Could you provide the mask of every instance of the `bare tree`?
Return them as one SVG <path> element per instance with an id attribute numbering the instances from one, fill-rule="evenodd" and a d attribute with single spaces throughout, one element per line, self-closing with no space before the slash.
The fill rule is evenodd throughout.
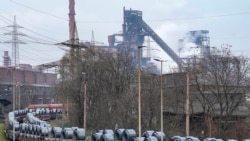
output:
<path id="1" fill-rule="evenodd" d="M 186 82 L 186 73 L 178 73 L 166 74 L 165 79 L 166 83 L 164 91 L 165 92 L 164 97 L 164 101 L 165 117 L 164 123 L 165 131 L 167 131 L 169 135 L 169 136 L 180 135 L 185 135 L 185 110 Z"/>
<path id="2" fill-rule="evenodd" d="M 142 75 L 141 79 L 142 85 L 142 121 L 143 129 L 146 130 L 150 129 L 153 130 L 159 131 L 161 130 L 160 125 L 160 103 L 161 99 L 160 94 L 160 76 L 154 75 L 151 74 L 147 72 L 143 72 Z"/>
<path id="3" fill-rule="evenodd" d="M 118 124 L 119 126 L 128 127 L 131 121 L 129 117 L 133 117 L 134 110 L 135 104 L 135 99 L 133 82 L 135 74 L 132 64 L 132 59 L 129 55 L 126 50 L 117 52 L 116 53 L 103 50 L 96 50 L 88 49 L 81 53 L 79 60 L 79 72 L 83 72 L 86 74 L 87 88 L 87 120 L 91 122 L 87 122 L 87 126 L 93 128 L 93 129 L 98 128 L 114 128 Z M 65 99 L 65 96 L 68 96 L 69 103 L 71 103 L 72 107 L 70 107 L 69 112 L 70 119 L 76 123 L 74 124 L 82 125 L 83 113 L 84 106 L 83 101 L 83 91 L 81 87 L 85 80 L 81 74 L 74 74 L 78 77 L 70 78 L 66 76 L 71 76 L 69 66 L 70 61 L 69 57 L 65 56 L 61 69 L 61 74 L 62 82 L 59 87 L 62 99 Z"/>
<path id="4" fill-rule="evenodd" d="M 242 57 L 236 57 L 231 54 L 229 50 L 222 50 L 222 52 L 218 53 L 207 58 L 204 58 L 193 67 L 192 74 L 192 84 L 196 85 L 196 89 L 192 98 L 197 100 L 195 101 L 199 101 L 203 113 L 210 117 L 204 117 L 208 119 L 209 126 L 207 129 L 206 133 L 211 136 L 215 136 L 211 130 L 218 130 L 217 136 L 222 137 L 226 136 L 227 131 L 232 127 L 233 116 L 241 115 L 243 113 L 240 113 L 242 107 L 245 103 L 245 95 L 247 91 L 247 87 L 249 86 L 249 78 L 250 68 L 249 59 Z M 218 123 L 216 128 L 212 127 L 216 121 Z"/>
<path id="5" fill-rule="evenodd" d="M 31 104 L 33 100 L 34 96 L 35 98 L 35 92 L 36 94 L 34 87 L 30 86 L 25 86 L 24 91 L 24 98 L 22 98 L 23 102 L 24 103 Z M 28 105 L 22 105 L 24 107 Z"/>

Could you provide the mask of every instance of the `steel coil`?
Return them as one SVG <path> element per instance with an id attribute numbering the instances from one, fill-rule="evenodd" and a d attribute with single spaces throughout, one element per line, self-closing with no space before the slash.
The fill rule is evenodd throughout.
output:
<path id="1" fill-rule="evenodd" d="M 25 133 L 27 133 L 28 135 L 29 131 L 29 123 L 27 123 L 27 125 L 25 127 Z"/>
<path id="2" fill-rule="evenodd" d="M 28 132 L 29 134 L 33 134 L 32 125 L 33 124 L 28 124 Z"/>
<path id="3" fill-rule="evenodd" d="M 73 137 L 73 132 L 72 128 L 63 128 L 62 131 L 62 135 L 64 139 L 72 139 Z"/>
<path id="4" fill-rule="evenodd" d="M 19 129 L 19 125 L 20 127 L 19 122 L 18 123 L 15 119 L 15 115 L 16 111 L 14 112 L 10 112 L 8 115 L 8 121 L 11 128 L 12 130 L 14 128 L 15 131 L 18 131 Z"/>
<path id="5" fill-rule="evenodd" d="M 50 131 L 48 127 L 40 127 L 40 131 L 39 129 L 40 133 L 39 131 L 39 136 L 46 137 L 48 136 Z"/>
<path id="6" fill-rule="evenodd" d="M 40 136 L 41 134 L 41 126 L 37 126 L 36 133 L 36 135 Z"/>
<path id="7" fill-rule="evenodd" d="M 78 127 L 71 127 L 74 132 Z"/>
<path id="8" fill-rule="evenodd" d="M 156 131 L 150 130 L 145 131 L 142 135 L 142 137 L 146 137 L 145 138 L 152 136 L 152 134 Z"/>
<path id="9" fill-rule="evenodd" d="M 187 136 L 185 141 L 200 141 L 200 139 L 196 137 L 191 136 Z"/>
<path id="10" fill-rule="evenodd" d="M 35 118 L 33 114 L 31 113 L 27 113 L 27 118 L 30 124 L 31 122 L 33 124 L 35 122 L 34 118 Z"/>
<path id="11" fill-rule="evenodd" d="M 20 122 L 14 121 L 13 120 L 12 129 L 13 127 L 15 131 L 19 131 L 20 126 L 19 123 Z"/>
<path id="12" fill-rule="evenodd" d="M 28 124 L 24 123 L 20 124 L 20 132 L 22 133 L 26 133 L 26 131 Z"/>
<path id="13" fill-rule="evenodd" d="M 85 140 L 85 129 L 83 128 L 75 128 L 74 131 L 75 138 L 78 140 Z"/>
<path id="14" fill-rule="evenodd" d="M 53 137 L 56 138 L 61 138 L 62 128 L 60 127 L 53 127 L 51 131 Z"/>
<path id="15" fill-rule="evenodd" d="M 95 132 L 99 133 L 103 133 L 104 130 L 98 130 Z"/>
<path id="16" fill-rule="evenodd" d="M 160 131 L 157 131 L 153 133 L 152 136 L 155 136 L 158 140 L 159 141 L 166 141 L 166 137 L 164 133 Z"/>
<path id="17" fill-rule="evenodd" d="M 169 138 L 169 141 L 185 141 L 186 139 L 186 137 L 177 136 L 173 136 Z"/>
<path id="18" fill-rule="evenodd" d="M 105 129 L 104 131 L 103 129 L 103 134 L 110 134 L 114 135 L 114 131 L 111 129 Z"/>
<path id="19" fill-rule="evenodd" d="M 110 133 L 105 133 L 107 134 L 103 134 L 101 137 L 101 141 L 114 141 L 114 134 Z"/>
<path id="20" fill-rule="evenodd" d="M 125 129 L 116 129 L 114 135 L 115 140 L 122 140 L 122 136 Z"/>
<path id="21" fill-rule="evenodd" d="M 41 126 L 33 124 L 32 126 L 33 134 L 34 135 L 36 135 L 38 132 L 38 128 Z"/>
<path id="22" fill-rule="evenodd" d="M 25 133 L 25 123 L 21 123 L 23 124 L 20 124 L 20 128 L 19 129 L 20 133 Z"/>
<path id="23" fill-rule="evenodd" d="M 146 140 L 143 141 L 158 141 L 157 137 L 153 136 L 150 136 L 144 139 Z"/>
<path id="24" fill-rule="evenodd" d="M 97 133 L 93 133 L 91 139 L 93 141 L 101 141 L 102 132 L 95 132 Z"/>
<path id="25" fill-rule="evenodd" d="M 136 131 L 133 129 L 126 129 L 123 131 L 122 140 L 123 141 L 130 141 L 134 140 L 135 137 L 136 139 Z"/>
<path id="26" fill-rule="evenodd" d="M 28 124 L 26 123 L 22 123 L 19 125 L 19 129 L 20 133 L 26 133 Z"/>
<path id="27" fill-rule="evenodd" d="M 133 141 L 144 141 L 145 139 L 145 137 L 136 137 L 136 139 L 135 137 Z"/>
<path id="28" fill-rule="evenodd" d="M 202 140 L 204 141 L 216 141 L 216 138 L 206 138 L 204 139 Z"/>

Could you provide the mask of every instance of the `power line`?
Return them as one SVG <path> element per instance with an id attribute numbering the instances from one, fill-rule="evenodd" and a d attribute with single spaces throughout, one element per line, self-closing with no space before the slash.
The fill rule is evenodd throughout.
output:
<path id="1" fill-rule="evenodd" d="M 47 52 L 47 50 L 44 51 L 39 48 L 41 47 L 37 48 L 33 46 L 27 45 L 21 47 L 20 52 L 22 52 L 20 58 L 22 60 L 28 60 L 29 62 L 33 62 L 35 63 L 43 61 L 43 62 L 48 61 L 54 60 L 58 60 L 59 58 L 54 55 L 49 55 L 48 53 L 46 54 L 42 52 Z M 55 51 L 58 53 L 63 53 L 61 52 L 57 52 L 60 50 Z M 51 50 L 48 51 L 51 53 Z M 54 52 L 53 54 L 55 54 Z"/>
<path id="2" fill-rule="evenodd" d="M 38 12 L 44 14 L 48 15 L 61 20 L 65 21 L 69 21 L 69 20 L 62 17 L 57 16 L 46 12 L 44 11 L 42 11 L 38 9 L 33 8 L 28 6 L 12 0 L 9 1 L 17 5 L 30 9 Z"/>
<path id="3" fill-rule="evenodd" d="M 152 19 L 150 20 L 150 19 L 146 21 L 178 21 L 191 20 L 205 19 L 212 18 L 224 17 L 235 16 L 246 15 L 250 14 L 250 11 L 248 11 L 246 12 L 235 13 L 227 14 L 214 15 L 206 16 L 191 17 L 177 18 L 162 19 L 158 19 L 152 20 Z"/>
<path id="4" fill-rule="evenodd" d="M 51 41 L 46 41 L 51 43 L 48 43 L 39 42 L 37 43 L 44 44 L 50 44 L 48 45 L 54 44 L 59 42 L 61 42 L 55 39 L 52 39 L 52 38 L 38 33 L 27 28 L 23 28 L 26 30 L 32 33 L 40 36 L 49 40 Z M 1 18 L 5 20 L 3 20 L 6 24 L 10 25 L 11 24 L 11 20 L 8 19 L 2 16 L 1 15 L 0 18 L 3 17 Z M 1 28 L 3 28 L 9 31 L 10 31 L 8 28 L 4 27 Z M 21 26 L 19 25 L 17 24 L 17 26 Z"/>
<path id="5" fill-rule="evenodd" d="M 3 22 L 7 24 L 7 25 L 12 24 L 12 21 L 0 15 L 0 20 L 1 18 Z"/>
<path id="6" fill-rule="evenodd" d="M 40 23 L 38 27 L 37 23 L 36 25 L 31 24 L 31 23 L 26 21 L 26 20 L 19 19 L 19 22 L 22 21 L 20 22 L 26 24 L 24 25 L 29 25 L 29 27 L 33 27 L 35 29 L 40 29 L 44 31 L 48 31 L 48 32 L 52 33 L 51 29 L 50 27 L 49 31 L 47 27 L 46 29 L 43 25 L 42 27 Z M 2 11 L 8 15 L 13 16 L 13 15 L 2 9 L 0 9 L 0 11 Z M 12 23 L 12 22 L 10 19 L 9 21 Z M 6 18 L 5 18 L 5 19 L 9 20 Z"/>
<path id="7" fill-rule="evenodd" d="M 29 29 L 25 28 L 24 29 L 32 33 L 40 36 L 55 42 L 60 42 L 60 41 L 53 39 L 52 38 L 41 34 L 33 31 Z"/>
<path id="8" fill-rule="evenodd" d="M 242 39 L 246 39 L 250 38 L 250 35 L 245 35 L 247 36 L 238 36 L 224 37 L 209 37 L 212 39 L 218 40 L 231 39 L 235 40 Z"/>
<path id="9" fill-rule="evenodd" d="M 52 60 L 58 60 L 54 55 L 50 55 L 50 57 L 47 53 L 47 55 L 42 55 L 41 50 L 38 50 L 34 48 L 32 49 L 33 51 L 29 50 L 32 48 L 25 49 L 25 47 L 29 47 L 27 45 L 24 47 L 22 47 L 22 51 L 25 50 L 24 52 L 23 51 L 20 57 L 22 58 L 17 59 L 22 61 L 24 60 L 28 60 L 35 63 L 35 62 L 39 62 L 45 60 L 45 59 L 51 61 Z M 42 39 L 35 37 L 27 36 L 27 35 L 20 38 L 18 39 L 22 39 L 15 42 L 20 42 L 21 40 L 26 42 L 26 40 L 30 42 L 35 43 L 46 45 L 54 45 L 56 48 L 55 43 L 59 41 L 57 41 L 51 38 L 35 32 L 31 30 L 24 28 L 27 30 L 32 33 L 40 36 L 47 39 Z M 8 35 L 12 35 L 12 34 L 17 36 L 18 35 L 25 35 L 20 32 L 16 33 L 12 31 L 11 30 L 8 34 L 7 32 Z M 12 27 L 15 26 L 20 27 L 19 25 L 15 24 L 8 27 Z M 5 41 L 7 40 L 3 38 L 3 43 L 8 43 Z M 35 56 L 34 54 L 34 49 L 37 52 Z M 36 59 L 40 54 L 40 59 Z M 8 28 L 4 27 L 6 28 L 1 28 L 6 30 Z M 5 45 L 6 44 L 2 44 L 4 45 L 7 47 L 9 47 Z M 36 57 L 31 57 L 32 55 Z M 5 35 L 7 34 L 5 33 L 6 34 L 2 34 Z M 7 36 L 2 36 L 5 37 Z M 13 54 L 13 49 L 12 52 Z M 11 40 L 10 42 L 12 42 Z"/>
<path id="10" fill-rule="evenodd" d="M 246 15 L 250 14 L 250 11 L 247 11 L 243 12 L 235 13 L 223 14 L 215 15 L 205 16 L 191 17 L 177 18 L 161 19 L 147 19 L 144 21 L 150 21 L 148 22 L 153 21 L 151 22 L 156 21 L 177 21 L 194 20 L 204 19 L 213 18 L 224 17 L 235 16 Z M 69 21 L 69 20 L 62 17 L 57 16 L 46 12 L 38 9 L 33 8 L 28 6 L 12 0 L 10 0 L 11 2 L 24 7 L 41 13 L 44 14 L 51 16 L 55 18 L 57 18 L 65 21 Z M 121 23 L 123 21 L 119 20 L 117 20 L 112 21 L 77 21 L 77 23 L 119 23 L 117 22 Z"/>
<path id="11" fill-rule="evenodd" d="M 31 52 L 31 48 L 30 46 L 26 47 L 28 46 L 24 47 L 22 47 L 21 50 L 21 52 L 23 52 L 21 55 L 21 57 L 24 57 L 29 58 L 33 61 L 38 61 L 38 62 L 42 60 L 37 58 L 43 58 L 43 60 L 53 60 L 57 57 L 46 54 L 46 55 L 41 54 L 41 50 L 35 49 L 33 48 Z M 36 57 L 31 57 L 34 56 Z M 38 59 L 35 59 L 36 58 Z"/>
<path id="12" fill-rule="evenodd" d="M 246 15 L 250 14 L 250 11 L 245 12 L 235 13 L 227 14 L 213 15 L 209 16 L 205 16 L 191 17 L 178 18 L 160 19 L 145 19 L 145 21 L 151 22 L 166 21 L 183 21 L 192 20 L 207 19 L 211 18 L 226 17 L 235 16 Z M 79 23 L 120 23 L 123 21 L 118 20 L 116 21 L 76 21 Z"/>

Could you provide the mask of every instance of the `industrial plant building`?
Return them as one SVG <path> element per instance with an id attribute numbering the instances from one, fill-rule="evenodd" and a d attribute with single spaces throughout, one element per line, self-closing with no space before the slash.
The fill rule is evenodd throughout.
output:
<path id="1" fill-rule="evenodd" d="M 47 104 L 54 103 L 55 101 L 55 88 L 54 90 L 57 80 L 57 75 L 53 73 L 45 73 L 43 72 L 44 68 L 42 67 L 34 67 L 34 69 L 31 65 L 27 64 L 19 64 L 18 67 L 13 66 L 9 65 L 11 64 L 11 60 L 9 56 L 7 51 L 5 51 L 4 54 L 3 59 L 4 57 L 3 65 L 0 66 L 0 97 L 2 105 L 2 106 L 6 106 L 4 111 L 9 111 L 13 110 L 12 107 L 13 109 L 12 103 L 15 103 L 15 108 L 18 109 L 22 109 L 26 107 L 30 104 Z M 14 99 L 13 97 L 14 94 Z"/>

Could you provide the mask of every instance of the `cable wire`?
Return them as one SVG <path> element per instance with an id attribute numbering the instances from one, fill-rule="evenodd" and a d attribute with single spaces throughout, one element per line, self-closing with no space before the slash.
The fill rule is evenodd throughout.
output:
<path id="1" fill-rule="evenodd" d="M 227 14 L 223 14 L 207 16 L 191 17 L 177 18 L 161 19 L 147 19 L 144 21 L 180 21 L 191 20 L 206 19 L 211 18 L 224 17 L 233 16 L 246 15 L 250 14 L 250 11 L 246 11 L 246 12 L 233 13 Z M 70 20 L 54 15 L 53 15 L 49 13 L 36 9 L 20 3 L 12 0 L 9 0 L 12 2 L 16 4 L 35 11 L 51 16 L 65 21 L 69 21 Z M 76 21 L 79 23 L 116 23 L 121 22 L 120 20 L 118 21 L 114 20 L 116 21 Z"/>
<path id="2" fill-rule="evenodd" d="M 42 11 L 38 9 L 33 8 L 28 6 L 12 0 L 9 1 L 17 5 L 30 9 L 38 12 L 44 14 L 48 15 L 61 20 L 65 21 L 69 21 L 69 20 L 62 17 L 57 16 L 46 12 Z"/>

